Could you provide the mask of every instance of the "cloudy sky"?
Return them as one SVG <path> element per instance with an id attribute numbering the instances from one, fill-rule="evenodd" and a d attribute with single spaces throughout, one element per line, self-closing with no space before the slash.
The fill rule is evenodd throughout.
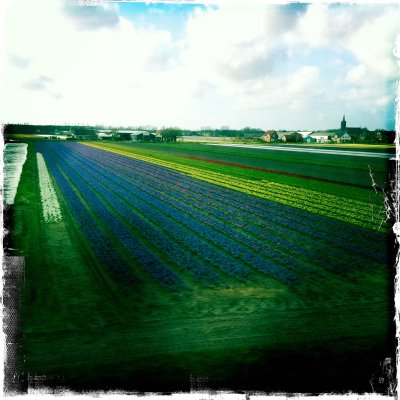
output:
<path id="1" fill-rule="evenodd" d="M 247 126 L 264 129 L 294 129 L 313 130 L 339 127 L 344 113 L 349 126 L 394 129 L 396 88 L 399 66 L 394 52 L 400 21 L 400 5 L 361 3 L 352 4 L 284 3 L 221 1 L 206 5 L 193 2 L 165 3 L 113 2 L 97 1 L 86 7 L 73 0 L 1 0 L 1 30 L 0 109 L 2 122 L 37 123 L 100 124 L 120 126 L 154 125 L 198 129 L 206 126 L 217 128 L 224 126 L 240 129 Z"/>

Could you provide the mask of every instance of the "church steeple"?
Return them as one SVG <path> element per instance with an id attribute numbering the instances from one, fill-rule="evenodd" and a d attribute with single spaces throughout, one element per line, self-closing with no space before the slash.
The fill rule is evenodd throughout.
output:
<path id="1" fill-rule="evenodd" d="M 343 133 L 346 129 L 346 124 L 345 115 L 343 115 L 343 120 L 341 122 L 341 130 Z"/>

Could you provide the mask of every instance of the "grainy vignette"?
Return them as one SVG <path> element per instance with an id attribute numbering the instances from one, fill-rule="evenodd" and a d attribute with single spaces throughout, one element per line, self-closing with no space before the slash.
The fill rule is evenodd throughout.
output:
<path id="1" fill-rule="evenodd" d="M 400 337 L 400 320 L 399 316 L 400 310 L 400 291 L 399 284 L 400 262 L 400 232 L 399 228 L 400 220 L 400 167 L 400 159 L 400 76 L 397 82 L 397 86 L 396 117 L 396 176 L 395 199 L 396 211 L 395 215 L 396 221 L 396 228 L 395 233 L 398 247 L 398 251 L 396 259 L 396 268 L 395 291 L 395 316 L 397 344 L 396 361 L 396 396 L 400 395 L 399 394 L 400 373 L 399 369 L 400 353 L 399 343 Z M 400 68 L 400 32 L 397 37 L 396 49 L 395 53 L 398 61 L 398 65 Z"/>
<path id="2" fill-rule="evenodd" d="M 2 346 L 4 361 L 4 372 L 2 379 L 4 393 L 10 395 L 21 393 L 21 380 L 15 373 L 14 366 L 15 360 L 16 340 L 18 329 L 18 316 L 15 311 L 18 307 L 19 303 L 18 289 L 23 277 L 24 257 L 6 256 L 2 247 L 2 260 L 3 264 L 2 277 L 3 282 L 2 293 L 3 326 L 2 335 Z M 399 108 L 400 94 L 400 83 L 397 87 L 396 118 L 396 151 L 395 170 L 396 176 L 393 193 L 387 193 L 389 209 L 387 209 L 389 219 L 395 217 L 396 223 L 393 228 L 396 235 L 397 245 L 400 240 L 400 183 L 399 179 L 400 139 L 400 112 Z M 256 397 L 260 399 L 266 397 L 278 400 L 288 397 L 283 395 L 274 395 L 268 396 L 264 393 L 249 393 L 245 394 L 223 393 L 218 393 L 207 390 L 207 376 L 204 380 L 200 378 L 194 379 L 192 383 L 193 392 L 189 395 L 176 393 L 168 397 L 179 399 L 188 397 L 198 400 L 236 399 L 245 400 Z M 396 366 L 393 365 L 393 360 L 387 359 L 382 361 L 380 367 L 382 374 L 371 378 L 371 385 L 373 393 L 374 384 L 380 384 L 382 379 L 387 384 L 388 396 L 397 398 L 400 373 L 398 368 L 400 357 L 399 348 L 396 352 Z M 395 311 L 396 337 L 399 338 L 400 310 L 400 292 L 398 283 L 399 277 L 400 253 L 398 253 L 396 259 L 395 298 Z M 100 397 L 125 398 L 127 394 L 116 393 L 110 394 L 100 392 L 88 394 L 84 397 Z M 54 397 L 43 390 L 32 390 L 29 394 L 34 398 L 51 398 Z M 342 398 L 343 396 L 325 394 L 317 397 L 322 400 L 326 398 Z M 160 398 L 158 394 L 145 394 L 146 399 Z M 344 397 L 351 399 L 358 399 L 364 396 L 350 394 Z M 400 39 L 398 39 L 396 56 L 400 56 Z M 370 398 L 381 397 L 383 396 L 370 394 L 364 397 Z M 64 391 L 63 397 L 72 397 L 71 393 Z M 4 210 L 2 206 L 2 226 L 4 222 L 3 217 Z M 304 396 L 292 395 L 290 397 L 299 398 Z"/>
<path id="3" fill-rule="evenodd" d="M 4 391 L 6 395 L 11 395 L 20 393 L 25 389 L 22 376 L 18 372 L 17 359 L 18 349 L 19 321 L 20 288 L 23 284 L 24 266 L 24 257 L 18 256 L 9 256 L 5 255 L 3 266 L 3 304 L 4 308 L 3 319 L 3 327 L 6 338 L 6 352 L 4 372 Z"/>

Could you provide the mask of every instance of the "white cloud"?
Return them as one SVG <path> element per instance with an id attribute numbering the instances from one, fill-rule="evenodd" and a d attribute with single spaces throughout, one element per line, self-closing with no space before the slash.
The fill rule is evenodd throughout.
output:
<path id="1" fill-rule="evenodd" d="M 317 47 L 333 45 L 340 46 L 346 42 L 353 32 L 358 29 L 363 20 L 359 18 L 351 9 L 342 7 L 333 7 L 327 4 L 313 3 L 308 8 L 304 16 L 301 17 L 296 30 L 293 31 L 289 38 L 294 43 L 305 43 L 312 47 Z"/>
<path id="2" fill-rule="evenodd" d="M 40 122 L 73 122 L 88 123 L 177 125 L 194 128 L 204 125 L 240 127 L 250 125 L 268 129 L 272 116 L 289 124 L 288 110 L 294 115 L 312 115 L 317 107 L 328 115 L 332 113 L 327 104 L 357 101 L 368 98 L 377 107 L 387 106 L 393 99 L 390 85 L 398 71 L 391 54 L 398 17 L 393 7 L 375 13 L 359 9 L 313 4 L 303 13 L 259 3 L 233 3 L 197 11 L 188 19 L 184 37 L 176 41 L 171 33 L 153 25 L 138 27 L 121 15 L 116 4 L 83 9 L 53 0 L 38 0 L 32 3 L 21 0 L 8 0 L 9 5 L 4 27 L 5 36 L 4 61 L 0 106 L 8 120 Z M 317 49 L 325 49 L 330 58 L 325 61 L 315 56 Z M 328 77 L 328 63 L 342 71 Z M 336 81 L 339 92 L 333 92 Z M 301 127 L 315 129 L 314 125 Z"/>
<path id="3" fill-rule="evenodd" d="M 350 105 L 352 101 L 367 103 L 366 100 L 380 106 L 387 106 L 394 103 L 395 99 L 394 82 L 399 72 L 393 53 L 395 42 L 395 37 L 400 27 L 400 14 L 398 6 L 379 7 L 370 5 L 358 5 L 335 7 L 315 3 L 309 7 L 307 12 L 298 25 L 297 29 L 290 38 L 293 43 L 304 43 L 316 48 L 328 48 L 339 53 L 344 50 L 356 60 L 356 64 L 350 63 L 346 65 L 341 60 L 340 65 L 335 60 L 335 64 L 347 70 L 342 80 L 339 75 L 334 82 L 342 84 L 343 89 L 338 100 L 347 101 Z"/>
<path id="4" fill-rule="evenodd" d="M 185 53 L 181 56 L 184 63 L 201 81 L 213 86 L 220 95 L 232 98 L 235 109 L 259 109 L 267 107 L 286 106 L 298 109 L 309 103 L 308 97 L 322 94 L 322 88 L 319 69 L 314 66 L 300 66 L 288 75 L 284 72 L 290 50 L 285 37 L 290 31 L 296 29 L 298 16 L 288 13 L 282 16 L 278 9 L 259 4 L 250 4 L 246 10 L 239 5 L 223 6 L 216 10 L 197 12 L 188 22 Z M 285 28 L 281 27 L 280 20 Z"/>
<path id="5" fill-rule="evenodd" d="M 346 45 L 358 62 L 356 66 L 349 69 L 345 78 L 348 88 L 344 93 L 348 100 L 351 100 L 364 102 L 369 99 L 372 104 L 383 107 L 395 103 L 395 80 L 399 73 L 399 69 L 393 54 L 395 44 L 394 40 L 395 34 L 399 29 L 400 25 L 400 19 L 399 8 L 388 10 L 375 18 L 363 23 L 359 29 L 352 35 Z"/>
<path id="6" fill-rule="evenodd" d="M 349 70 L 348 71 L 345 78 L 346 82 L 350 84 L 350 85 L 357 86 L 361 87 L 364 86 L 367 81 L 369 73 L 369 72 L 365 64 L 359 64 Z"/>
<path id="7" fill-rule="evenodd" d="M 136 28 L 131 22 L 119 17 L 118 28 L 110 28 L 107 24 L 97 29 L 83 29 L 68 14 L 67 18 L 61 3 L 43 0 L 25 10 L 25 3 L 14 0 L 9 18 L 8 34 L 10 38 L 6 43 L 6 51 L 22 59 L 29 59 L 31 63 L 22 70 L 17 70 L 10 62 L 5 71 L 8 77 L 3 94 L 12 94 L 17 98 L 24 98 L 28 106 L 23 109 L 9 98 L 3 105 L 10 119 L 20 120 L 23 113 L 23 120 L 41 121 L 62 118 L 62 121 L 93 122 L 111 120 L 115 123 L 132 123 L 140 117 L 152 121 L 154 111 L 162 107 L 168 110 L 172 92 L 178 99 L 180 90 L 173 86 L 178 78 L 176 70 L 168 72 L 174 65 L 174 57 L 169 55 L 176 51 L 169 32 L 153 29 Z M 36 18 L 28 18 L 25 12 L 37 11 L 37 6 L 41 9 Z M 28 94 L 26 90 L 40 92 L 40 101 L 35 101 L 32 95 Z M 51 85 L 42 77 L 52 77 Z M 27 38 L 24 32 L 33 32 Z"/>
<path id="8" fill-rule="evenodd" d="M 267 73 L 272 67 L 276 51 L 273 44 L 268 42 L 266 33 L 267 21 L 267 8 L 259 4 L 234 4 L 230 5 L 223 5 L 218 9 L 212 9 L 205 11 L 198 10 L 188 22 L 187 26 L 186 47 L 182 59 L 186 66 L 203 78 L 213 80 L 235 80 L 250 79 Z"/>
<path id="9" fill-rule="evenodd" d="M 308 96 L 310 94 L 315 95 L 320 94 L 322 90 L 320 87 L 320 72 L 318 68 L 308 66 L 304 66 L 294 73 L 289 79 L 289 85 L 288 89 L 291 94 Z"/>
<path id="10" fill-rule="evenodd" d="M 239 96 L 238 101 L 241 107 L 253 109 L 263 109 L 267 110 L 271 108 L 275 110 L 279 108 L 287 110 L 296 110 L 305 109 L 315 102 L 323 93 L 323 88 L 320 76 L 320 71 L 317 67 L 304 66 L 288 76 L 277 78 L 267 77 L 255 84 L 249 92 L 243 93 Z"/>
<path id="11" fill-rule="evenodd" d="M 12 64 L 18 68 L 19 68 L 23 69 L 28 67 L 31 61 L 30 59 L 22 57 L 19 56 L 14 54 L 10 54 L 9 57 L 10 60 Z"/>
<path id="12" fill-rule="evenodd" d="M 53 79 L 49 77 L 44 75 L 43 75 L 38 76 L 38 77 L 28 81 L 23 84 L 23 87 L 27 89 L 36 91 L 37 90 L 43 90 L 47 89 L 48 85 L 52 83 Z"/>
<path id="13" fill-rule="evenodd" d="M 120 21 L 117 4 L 104 2 L 100 5 L 90 6 L 80 6 L 75 3 L 65 2 L 63 9 L 67 15 L 71 18 L 78 29 L 85 30 L 96 30 L 104 28 L 116 28 Z"/>
<path id="14" fill-rule="evenodd" d="M 373 19 L 365 22 L 351 37 L 346 46 L 354 55 L 361 62 L 369 68 L 377 72 L 383 77 L 390 77 L 398 73 L 398 69 L 393 55 L 395 43 L 394 42 L 394 33 L 399 31 L 400 25 L 400 15 L 399 8 L 389 9 L 389 10 Z"/>

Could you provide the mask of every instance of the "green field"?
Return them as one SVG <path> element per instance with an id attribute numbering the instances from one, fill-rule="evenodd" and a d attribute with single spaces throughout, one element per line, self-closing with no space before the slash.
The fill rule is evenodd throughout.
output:
<path id="1" fill-rule="evenodd" d="M 203 144 L 184 143 L 172 144 L 156 143 L 120 144 L 101 143 L 105 146 L 124 149 L 132 147 L 136 153 L 144 154 L 192 165 L 197 165 L 204 169 L 224 171 L 223 166 L 214 167 L 205 161 L 191 159 L 187 157 L 196 157 L 206 160 L 217 160 L 250 166 L 305 175 L 338 181 L 365 185 L 371 187 L 372 183 L 369 173 L 370 168 L 378 184 L 386 186 L 388 182 L 388 171 L 389 165 L 387 159 L 373 158 L 350 157 L 339 155 L 315 154 L 274 151 L 266 151 L 250 148 L 236 148 Z M 301 146 L 289 146 L 287 147 L 327 149 L 332 148 L 344 150 L 350 150 L 359 149 L 363 151 L 394 153 L 394 146 L 382 146 L 375 148 L 371 146 L 360 147 L 338 146 L 315 146 L 303 145 Z M 244 176 L 254 179 L 266 178 L 280 181 L 278 177 L 265 172 L 261 173 L 256 171 L 230 167 L 225 169 L 230 176 Z M 296 179 L 289 181 L 286 176 L 286 181 L 294 185 Z M 311 185 L 313 181 L 308 181 L 306 185 Z"/>
<path id="2" fill-rule="evenodd" d="M 19 367 L 24 384 L 33 387 L 43 384 L 53 388 L 61 386 L 74 390 L 191 391 L 205 387 L 222 390 L 281 392 L 369 392 L 374 381 L 374 390 L 385 392 L 388 386 L 377 383 L 383 360 L 394 357 L 393 310 L 394 239 L 384 219 L 383 195 L 372 188 L 370 169 L 378 185 L 388 189 L 390 168 L 388 159 L 285 152 L 264 152 L 256 149 L 228 148 L 188 143 L 166 144 L 94 144 L 62 148 L 59 144 L 29 142 L 28 152 L 12 213 L 12 247 L 17 250 L 12 254 L 25 256 L 25 271 L 21 307 Z M 298 275 L 300 281 L 292 285 L 254 270 L 248 280 L 237 280 L 226 274 L 221 284 L 211 288 L 203 285 L 155 241 L 150 241 L 138 226 L 130 225 L 123 212 L 102 195 L 112 185 L 97 183 L 96 195 L 109 209 L 114 220 L 175 272 L 183 283 L 182 289 L 165 289 L 144 270 L 142 264 L 135 262 L 123 243 L 95 210 L 95 202 L 88 201 L 69 168 L 91 186 L 97 171 L 88 168 L 82 158 L 86 148 L 103 174 L 101 157 L 114 157 L 122 165 L 114 171 L 125 171 L 122 163 L 138 163 L 138 172 L 127 172 L 152 189 L 152 183 L 140 171 L 146 164 L 167 175 L 172 170 L 170 188 L 178 190 L 180 173 L 192 185 L 212 185 L 220 195 L 245 196 L 259 205 L 282 207 L 284 222 L 275 223 L 283 232 L 276 231 L 265 217 L 259 225 L 276 239 L 273 249 L 286 257 L 287 268 Z M 125 265 L 139 275 L 142 281 L 134 283 L 112 276 L 96 248 L 101 245 L 85 232 L 60 180 L 50 173 L 63 216 L 62 222 L 44 223 L 36 155 L 39 151 L 43 153 L 50 172 L 58 168 L 93 220 L 106 234 L 105 253 L 118 255 Z M 247 232 L 247 223 L 257 228 L 257 219 L 237 221 L 232 213 L 215 217 L 211 209 L 203 220 L 223 223 L 239 236 L 237 240 L 226 233 L 226 239 L 245 246 L 241 237 L 248 235 L 249 241 L 269 243 L 270 238 Z M 168 227 L 137 211 L 135 202 L 129 203 L 121 193 L 116 197 L 160 237 L 168 234 Z M 199 241 L 225 255 L 229 251 L 214 243 L 214 238 L 190 233 L 186 242 Z M 291 224 L 291 212 L 310 226 L 302 241 Z M 206 256 L 197 252 L 179 237 L 170 237 L 196 260 Z M 335 229 L 325 239 L 318 236 L 324 222 Z M 161 211 L 168 188 L 166 184 L 155 204 Z M 184 196 L 198 214 L 200 209 L 189 191 Z M 354 250 L 349 250 L 338 238 L 345 232 Z M 309 267 L 310 273 L 296 271 L 300 264 Z M 182 230 L 183 222 L 178 219 L 173 227 Z M 239 263 L 240 254 L 229 258 Z M 331 261 L 331 269 L 321 260 Z M 297 245 L 293 252 L 288 244 Z M 223 202 L 222 196 L 212 200 Z M 260 246 L 260 255 L 267 251 Z M 336 263 L 343 271 L 335 270 Z"/>

